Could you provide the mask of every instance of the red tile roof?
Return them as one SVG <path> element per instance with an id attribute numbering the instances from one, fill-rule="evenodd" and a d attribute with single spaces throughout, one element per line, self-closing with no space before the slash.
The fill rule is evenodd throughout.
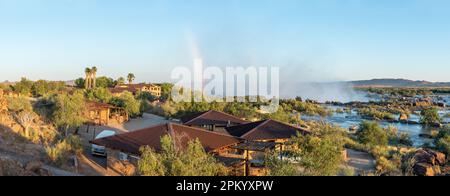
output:
<path id="1" fill-rule="evenodd" d="M 226 128 L 230 135 L 243 138 L 244 139 L 252 141 L 268 140 L 281 139 L 288 139 L 292 137 L 297 135 L 298 132 L 303 133 L 301 134 L 310 133 L 307 130 L 297 127 L 286 124 L 278 121 L 272 120 L 264 120 L 262 121 L 254 122 L 241 125 L 234 126 Z"/>
<path id="2" fill-rule="evenodd" d="M 168 123 L 160 125 L 140 130 L 91 141 L 91 143 L 113 149 L 137 155 L 140 155 L 140 147 L 147 146 L 151 147 L 157 151 L 161 151 L 161 137 L 169 134 L 173 137 L 180 138 L 174 140 L 180 141 L 182 146 L 186 146 L 189 141 L 199 139 L 206 151 L 209 152 L 216 150 L 220 148 L 240 143 L 242 139 L 235 137 L 207 131 L 200 129 L 172 123 Z"/>
<path id="3" fill-rule="evenodd" d="M 192 126 L 193 125 L 226 125 L 228 124 L 235 125 L 248 123 L 248 121 L 243 120 L 237 117 L 221 112 L 213 110 L 208 111 L 194 114 L 189 116 L 187 116 L 181 119 L 184 125 Z"/>

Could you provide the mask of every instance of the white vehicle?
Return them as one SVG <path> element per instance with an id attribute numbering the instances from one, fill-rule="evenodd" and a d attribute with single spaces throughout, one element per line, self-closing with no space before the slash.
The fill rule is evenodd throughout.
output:
<path id="1" fill-rule="evenodd" d="M 106 148 L 104 146 L 100 146 L 93 144 L 92 145 L 91 150 L 91 154 L 96 155 L 102 156 L 106 156 Z M 103 131 L 95 137 L 95 139 L 99 139 L 108 137 L 116 135 L 116 132 L 114 131 L 109 130 L 105 130 Z"/>

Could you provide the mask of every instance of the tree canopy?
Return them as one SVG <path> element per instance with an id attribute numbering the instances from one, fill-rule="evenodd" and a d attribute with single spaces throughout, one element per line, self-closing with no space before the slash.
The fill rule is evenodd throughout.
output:
<path id="1" fill-rule="evenodd" d="M 62 130 L 66 131 L 66 135 L 69 128 L 75 128 L 81 126 L 86 120 L 85 116 L 84 116 L 86 109 L 85 101 L 83 93 L 79 92 L 76 92 L 72 95 L 68 95 L 70 94 L 64 93 L 60 94 L 55 97 L 55 104 L 53 112 L 53 119 L 56 126 Z"/>

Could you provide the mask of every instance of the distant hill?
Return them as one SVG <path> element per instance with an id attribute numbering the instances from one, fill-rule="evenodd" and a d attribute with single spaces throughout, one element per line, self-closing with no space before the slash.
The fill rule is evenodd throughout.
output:
<path id="1" fill-rule="evenodd" d="M 422 81 L 418 81 L 402 79 L 373 79 L 371 80 L 350 81 L 349 83 L 356 87 L 450 87 L 450 82 L 436 82 Z"/>

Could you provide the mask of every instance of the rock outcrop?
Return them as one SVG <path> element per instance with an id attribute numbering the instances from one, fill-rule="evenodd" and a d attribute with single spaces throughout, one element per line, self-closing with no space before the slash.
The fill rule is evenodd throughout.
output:
<path id="1" fill-rule="evenodd" d="M 413 158 L 415 161 L 413 168 L 413 171 L 415 175 L 422 176 L 433 176 L 440 175 L 442 174 L 441 167 L 445 165 L 446 163 L 446 158 L 445 154 L 428 149 L 420 149 L 415 152 Z"/>
<path id="2" fill-rule="evenodd" d="M 406 114 L 401 114 L 399 118 L 399 121 L 408 121 L 409 120 L 409 116 Z"/>

